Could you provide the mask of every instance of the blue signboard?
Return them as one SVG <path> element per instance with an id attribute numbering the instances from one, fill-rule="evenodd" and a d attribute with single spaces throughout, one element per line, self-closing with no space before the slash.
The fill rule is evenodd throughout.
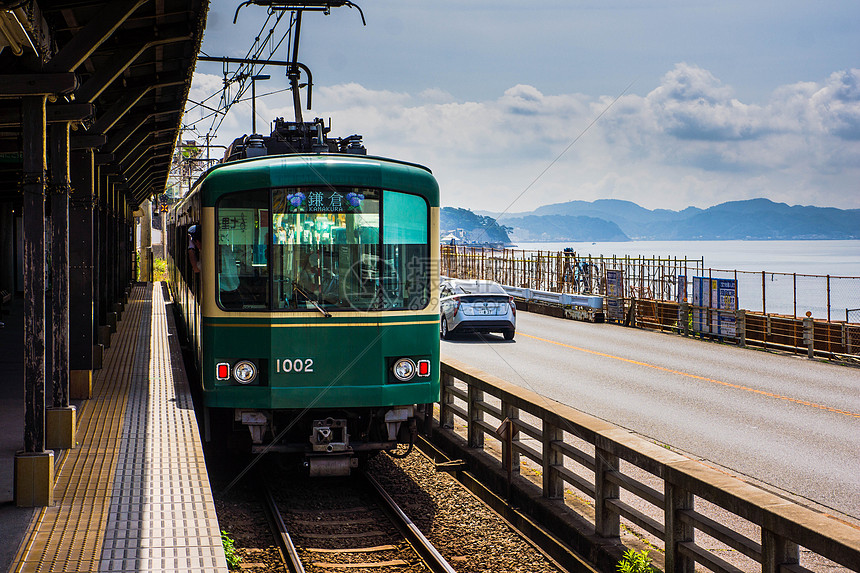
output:
<path id="1" fill-rule="evenodd" d="M 692 284 L 693 325 L 693 331 L 701 333 L 710 333 L 710 327 L 708 317 L 708 310 L 711 306 L 710 301 L 710 297 L 711 291 L 709 287 L 710 278 L 704 277 L 693 277 Z"/>
<path id="2" fill-rule="evenodd" d="M 736 311 L 738 307 L 737 294 L 737 279 L 726 279 L 703 277 L 693 277 L 693 328 L 696 332 L 713 334 L 730 337 L 736 336 Z"/>
<path id="3" fill-rule="evenodd" d="M 712 308 L 718 308 L 719 312 L 712 313 L 712 323 L 711 327 L 712 333 L 725 336 L 734 337 L 736 333 L 737 285 L 736 279 L 711 279 L 711 294 Z"/>
<path id="4" fill-rule="evenodd" d="M 623 299 L 623 270 L 606 269 L 606 289 L 607 319 L 622 321 L 624 316 Z"/>

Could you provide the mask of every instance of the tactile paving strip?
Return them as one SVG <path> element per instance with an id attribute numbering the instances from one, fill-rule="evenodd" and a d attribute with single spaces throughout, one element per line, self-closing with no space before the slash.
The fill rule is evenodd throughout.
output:
<path id="1" fill-rule="evenodd" d="M 184 379 L 175 381 L 172 373 L 166 314 L 160 285 L 134 287 L 111 349 L 105 352 L 105 366 L 94 379 L 94 397 L 82 410 L 78 434 L 79 447 L 68 452 L 59 469 L 55 492 L 55 506 L 43 510 L 24 549 L 16 571 L 227 571 L 190 394 Z"/>

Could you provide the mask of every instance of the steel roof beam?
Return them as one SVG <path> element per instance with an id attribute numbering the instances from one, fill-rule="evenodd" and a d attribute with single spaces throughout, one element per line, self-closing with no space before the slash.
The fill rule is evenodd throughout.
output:
<path id="1" fill-rule="evenodd" d="M 114 152 L 132 135 L 152 118 L 159 114 L 156 113 L 149 113 L 151 114 L 135 116 L 127 119 L 125 126 L 121 129 L 113 133 L 111 139 L 103 151 L 110 152 Z M 176 113 L 174 111 L 161 113 Z"/>
<path id="2" fill-rule="evenodd" d="M 15 98 L 29 96 L 64 94 L 72 93 L 78 86 L 77 77 L 72 73 L 39 73 L 35 74 L 16 74 L 2 75 L 0 85 L 0 98 Z"/>
<path id="3" fill-rule="evenodd" d="M 91 128 L 91 131 L 98 133 L 106 133 L 131 109 L 151 90 L 166 87 L 177 85 L 184 85 L 186 82 L 186 78 L 178 79 L 179 78 L 153 84 L 136 89 L 122 98 L 108 110 L 105 114 L 98 118 Z"/>
<path id="4" fill-rule="evenodd" d="M 70 138 L 70 148 L 74 150 L 83 149 L 90 149 L 99 148 L 107 143 L 107 136 L 102 134 L 89 134 L 87 135 L 72 135 Z"/>
<path id="5" fill-rule="evenodd" d="M 80 122 L 92 116 L 95 110 L 93 104 L 64 104 L 48 105 L 46 108 L 46 121 L 49 123 L 72 122 Z M 22 122 L 20 105 L 0 107 L 0 128 L 20 127 Z"/>
<path id="6" fill-rule="evenodd" d="M 126 163 L 129 158 L 140 145 L 145 142 L 148 138 L 152 137 L 158 140 L 160 135 L 164 133 L 169 133 L 175 130 L 175 126 L 163 123 L 161 124 L 155 124 L 152 129 L 143 134 L 131 143 L 128 148 L 121 151 L 117 150 L 116 155 L 119 157 L 118 162 L 122 163 Z"/>
<path id="7" fill-rule="evenodd" d="M 155 153 L 155 149 L 162 147 L 172 147 L 171 142 L 162 142 L 151 145 L 143 152 L 130 164 L 126 170 L 130 178 L 136 175 L 140 169 L 146 165 L 148 161 L 158 157 L 171 157 L 171 153 L 163 154 Z M 143 160 L 144 160 L 140 165 L 136 165 Z M 147 153 L 147 151 L 151 151 L 154 153 Z"/>
<path id="8" fill-rule="evenodd" d="M 114 154 L 110 153 L 95 153 L 93 161 L 94 161 L 94 165 L 98 166 L 107 165 L 114 162 Z"/>
<path id="9" fill-rule="evenodd" d="M 100 66 L 97 72 L 80 87 L 75 93 L 76 99 L 80 101 L 92 102 L 134 63 L 142 55 L 148 50 L 154 47 L 166 44 L 183 42 L 189 39 L 189 34 L 166 37 L 162 39 L 156 39 L 134 47 L 126 48 L 115 53 L 109 64 Z M 180 26 L 175 26 L 171 28 L 185 28 Z"/>
<path id="10" fill-rule="evenodd" d="M 46 71 L 53 72 L 71 72 L 75 70 L 85 61 L 139 8 L 149 0 L 115 0 L 105 4 L 98 17 L 93 19 L 66 44 L 59 53 L 54 56 L 46 66 Z"/>
<path id="11" fill-rule="evenodd" d="M 172 148 L 171 142 L 167 141 L 156 141 L 148 145 L 139 151 L 139 152 L 128 164 L 127 162 L 126 172 L 135 175 L 141 166 L 146 164 L 146 160 L 150 159 L 156 155 L 155 150 L 159 148 L 168 147 Z M 162 154 L 156 154 L 160 156 Z"/>

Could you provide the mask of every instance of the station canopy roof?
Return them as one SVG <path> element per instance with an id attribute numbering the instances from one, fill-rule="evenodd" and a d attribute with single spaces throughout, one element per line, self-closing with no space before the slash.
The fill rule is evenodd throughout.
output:
<path id="1" fill-rule="evenodd" d="M 0 0 L 0 200 L 17 194 L 22 174 L 21 99 L 28 95 L 47 94 L 48 147 L 52 123 L 71 122 L 70 148 L 74 149 L 93 148 L 96 165 L 104 166 L 134 207 L 153 195 L 164 191 L 204 28 L 209 0 Z"/>

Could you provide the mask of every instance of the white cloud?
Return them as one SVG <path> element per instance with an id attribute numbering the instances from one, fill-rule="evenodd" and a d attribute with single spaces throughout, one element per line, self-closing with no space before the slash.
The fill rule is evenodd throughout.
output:
<path id="1" fill-rule="evenodd" d="M 705 207 L 724 201 L 760 197 L 792 203 L 860 209 L 860 69 L 835 72 L 821 82 L 799 82 L 776 89 L 766 103 L 748 105 L 735 97 L 733 91 L 707 70 L 681 62 L 663 76 L 657 86 L 644 95 L 594 97 L 575 93 L 547 95 L 532 85 L 518 84 L 504 91 L 498 98 L 484 101 L 459 101 L 447 91 L 432 88 L 415 94 L 371 89 L 356 83 L 317 87 L 314 91 L 314 113 L 332 118 L 333 135 L 363 134 L 370 154 L 390 156 L 428 165 L 441 181 L 443 204 L 500 211 L 521 195 L 511 211 L 530 210 L 542 204 L 579 199 L 619 198 L 635 201 L 647 207 L 680 209 L 690 205 Z M 290 92 L 258 101 L 258 113 L 292 117 Z M 220 78 L 196 74 L 191 99 L 203 100 L 206 90 L 220 89 Z M 247 104 L 236 108 L 236 118 L 228 118 L 221 129 L 249 125 Z M 589 129 L 589 124 L 605 110 L 605 114 Z"/>

